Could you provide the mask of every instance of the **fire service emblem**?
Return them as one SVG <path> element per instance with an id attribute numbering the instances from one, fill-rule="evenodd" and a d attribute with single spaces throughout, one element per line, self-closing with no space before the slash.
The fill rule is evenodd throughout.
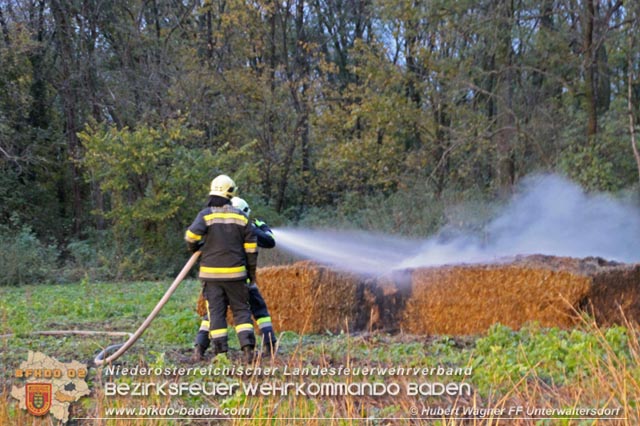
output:
<path id="1" fill-rule="evenodd" d="M 28 412 L 36 416 L 42 416 L 48 413 L 51 407 L 52 401 L 52 383 L 26 383 L 26 407 Z"/>

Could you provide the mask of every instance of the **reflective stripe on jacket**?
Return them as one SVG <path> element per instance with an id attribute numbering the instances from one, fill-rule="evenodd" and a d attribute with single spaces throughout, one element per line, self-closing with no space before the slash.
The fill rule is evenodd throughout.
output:
<path id="1" fill-rule="evenodd" d="M 248 277 L 254 279 L 257 260 L 257 239 L 248 220 L 240 210 L 236 209 L 229 204 L 221 207 L 208 207 L 201 211 L 185 233 L 185 239 L 190 246 L 204 242 L 201 251 L 199 278 L 205 281 L 244 281 Z"/>

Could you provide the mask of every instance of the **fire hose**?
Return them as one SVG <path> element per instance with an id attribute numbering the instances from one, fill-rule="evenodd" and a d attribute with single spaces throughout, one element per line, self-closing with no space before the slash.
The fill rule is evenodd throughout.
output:
<path id="1" fill-rule="evenodd" d="M 194 253 L 188 261 L 152 311 L 135 333 L 106 331 L 70 330 L 61 330 L 39 331 L 28 333 L 34 335 L 47 335 L 51 336 L 64 335 L 81 335 L 90 336 L 97 335 L 120 336 L 130 336 L 125 343 L 108 346 L 97 355 L 94 359 L 94 364 L 97 366 L 112 362 L 118 358 L 130 348 L 144 332 L 162 308 L 167 302 L 178 286 L 186 276 L 194 265 L 200 255 L 199 251 Z M 13 334 L 0 335 L 0 338 L 8 338 L 14 336 Z M 105 359 L 103 358 L 109 353 L 113 353 Z"/>
<path id="2" fill-rule="evenodd" d="M 200 252 L 198 251 L 192 255 L 166 292 L 149 315 L 136 331 L 134 334 L 130 335 L 129 339 L 123 344 L 112 345 L 106 348 L 97 355 L 94 359 L 94 364 L 98 366 L 110 363 L 117 359 L 131 347 L 143 333 L 154 319 L 162 308 L 167 302 L 178 286 L 189 272 L 198 259 Z M 107 353 L 114 352 L 116 352 L 104 359 Z"/>

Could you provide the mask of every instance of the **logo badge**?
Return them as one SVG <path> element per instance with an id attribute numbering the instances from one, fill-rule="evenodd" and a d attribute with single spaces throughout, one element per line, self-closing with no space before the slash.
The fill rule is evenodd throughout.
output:
<path id="1" fill-rule="evenodd" d="M 52 383 L 26 383 L 26 407 L 28 412 L 36 416 L 42 416 L 48 413 L 51 407 L 52 401 Z"/>

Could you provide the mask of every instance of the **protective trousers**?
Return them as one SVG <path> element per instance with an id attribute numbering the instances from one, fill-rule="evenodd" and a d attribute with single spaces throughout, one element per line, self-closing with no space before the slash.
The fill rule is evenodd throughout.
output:
<path id="1" fill-rule="evenodd" d="M 259 327 L 263 337 L 263 344 L 266 348 L 270 343 L 273 348 L 277 341 L 268 309 L 265 301 L 259 290 L 257 285 L 254 283 L 248 286 L 249 297 L 249 301 L 251 312 Z M 205 352 L 210 344 L 209 334 L 210 326 L 209 315 L 203 315 L 199 329 L 196 337 L 195 344 L 200 346 Z"/>
<path id="2" fill-rule="evenodd" d="M 254 318 L 255 318 L 263 337 L 263 344 L 266 348 L 269 344 L 275 347 L 276 341 L 275 331 L 274 332 L 270 315 L 268 310 L 267 305 L 256 284 L 254 282 L 248 287 L 250 308 Z"/>
<path id="3" fill-rule="evenodd" d="M 210 344 L 209 333 L 210 324 L 208 315 L 202 316 L 200 327 L 196 336 L 195 344 L 200 346 L 203 352 L 206 351 Z"/>
<path id="4" fill-rule="evenodd" d="M 227 309 L 227 305 L 231 307 L 236 330 L 241 348 L 248 346 L 251 348 L 255 348 L 255 338 L 248 299 L 248 290 L 243 281 L 218 281 L 214 282 L 206 282 L 204 288 L 204 295 L 207 302 L 207 309 L 210 322 L 209 335 L 216 353 L 228 352 L 228 334 L 226 317 Z"/>

